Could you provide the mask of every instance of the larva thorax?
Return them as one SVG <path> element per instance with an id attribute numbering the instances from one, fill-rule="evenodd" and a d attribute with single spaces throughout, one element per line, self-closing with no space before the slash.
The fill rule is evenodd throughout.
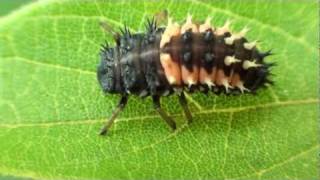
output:
<path id="1" fill-rule="evenodd" d="M 147 31 L 146 33 L 132 34 L 126 27 L 122 31 L 122 35 L 117 37 L 116 41 L 118 45 L 112 48 L 108 46 L 104 46 L 101 51 L 101 61 L 98 67 L 98 79 L 103 90 L 108 93 L 125 94 L 135 94 L 144 97 L 150 95 L 166 95 L 172 93 L 172 89 L 169 85 L 160 62 L 160 50 L 159 46 L 162 33 L 165 29 L 156 27 L 155 21 L 148 21 Z"/>

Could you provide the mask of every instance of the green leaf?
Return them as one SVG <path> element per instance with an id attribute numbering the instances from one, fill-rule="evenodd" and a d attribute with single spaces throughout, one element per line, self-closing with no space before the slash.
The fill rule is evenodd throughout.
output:
<path id="1" fill-rule="evenodd" d="M 317 138 L 318 122 L 318 53 L 318 10 L 316 1 L 262 1 L 258 0 L 253 3 L 247 0 L 222 2 L 193 0 L 183 1 L 121 1 L 53 0 L 51 1 L 38 1 L 0 20 L 0 174 L 45 179 L 216 179 L 318 179 L 319 175 L 317 166 L 319 143 Z M 192 13 L 194 18 L 200 21 L 205 19 L 207 15 L 213 16 L 213 25 L 220 26 L 228 19 L 234 20 L 233 28 L 236 32 L 246 25 L 251 28 L 248 39 L 261 41 L 262 51 L 273 49 L 275 55 L 266 59 L 270 62 L 277 62 L 278 66 L 273 69 L 275 86 L 260 90 L 257 95 L 225 96 L 194 94 L 187 96 L 195 119 L 191 125 L 187 125 L 176 97 L 163 98 L 164 108 L 171 113 L 179 124 L 179 128 L 175 133 L 171 133 L 167 126 L 153 110 L 150 98 L 142 99 L 131 97 L 128 106 L 118 119 L 107 137 L 98 136 L 98 131 L 106 118 L 109 117 L 119 98 L 111 95 L 104 96 L 97 83 L 95 70 L 99 59 L 100 44 L 105 40 L 112 41 L 111 36 L 105 34 L 99 26 L 99 21 L 107 21 L 117 28 L 125 23 L 135 32 L 142 31 L 147 18 L 164 9 L 168 9 L 172 17 L 179 22 L 183 22 L 188 12 Z"/>
<path id="2" fill-rule="evenodd" d="M 3 16 L 16 9 L 27 3 L 32 0 L 13 0 L 15 1 L 9 0 L 4 0 L 0 1 L 0 19 L 2 15 Z"/>

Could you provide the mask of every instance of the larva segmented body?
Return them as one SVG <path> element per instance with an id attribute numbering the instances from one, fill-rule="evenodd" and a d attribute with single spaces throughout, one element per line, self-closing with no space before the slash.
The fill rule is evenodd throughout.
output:
<path id="1" fill-rule="evenodd" d="M 198 90 L 202 92 L 212 91 L 216 93 L 255 92 L 255 90 L 271 82 L 268 78 L 269 74 L 269 69 L 273 64 L 264 62 L 264 58 L 272 53 L 269 52 L 263 53 L 259 52 L 256 47 L 256 41 L 252 42 L 248 42 L 244 36 L 249 29 L 245 28 L 238 33 L 231 33 L 229 29 L 230 22 L 228 20 L 223 27 L 216 28 L 211 25 L 209 17 L 203 24 L 198 25 L 193 23 L 190 14 L 185 23 L 181 26 L 169 19 L 168 24 L 165 28 L 157 27 L 154 20 L 148 21 L 146 33 L 131 34 L 127 27 L 122 31 L 122 35 L 116 37 L 117 46 L 111 48 L 105 45 L 101 51 L 101 62 L 97 70 L 98 79 L 102 88 L 105 92 L 122 94 L 122 98 L 117 109 L 122 109 L 126 103 L 129 94 L 134 94 L 143 97 L 152 96 L 156 108 L 160 114 L 174 130 L 175 128 L 175 123 L 160 107 L 160 97 L 172 94 L 173 92 L 177 91 L 182 105 L 187 117 L 191 122 L 191 115 L 186 103 L 183 90 L 191 92 Z M 114 113 L 101 133 L 104 134 L 118 113 Z"/>

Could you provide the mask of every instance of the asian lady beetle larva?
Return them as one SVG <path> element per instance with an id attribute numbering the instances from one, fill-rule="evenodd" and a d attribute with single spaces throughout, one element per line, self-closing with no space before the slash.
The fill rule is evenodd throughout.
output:
<path id="1" fill-rule="evenodd" d="M 250 42 L 244 37 L 248 29 L 246 28 L 237 33 L 231 33 L 229 29 L 230 23 L 228 20 L 223 27 L 216 28 L 212 26 L 210 17 L 208 17 L 204 23 L 199 25 L 192 22 L 192 18 L 189 14 L 185 23 L 181 26 L 170 18 L 166 27 L 158 27 L 155 20 L 148 20 L 146 27 L 147 33 L 141 33 L 133 34 L 126 28 L 123 29 L 121 34 L 114 33 L 116 43 L 116 47 L 109 47 L 106 43 L 101 50 L 101 61 L 97 71 L 97 78 L 104 92 L 109 93 L 121 94 L 121 100 L 112 115 L 103 127 L 100 134 L 105 135 L 117 116 L 123 109 L 127 103 L 128 97 L 131 94 L 137 95 L 141 97 L 152 96 L 153 103 L 156 110 L 172 129 L 176 129 L 176 125 L 172 118 L 160 107 L 160 97 L 170 95 L 176 92 L 179 97 L 179 101 L 189 122 L 191 122 L 192 118 L 184 93 L 185 90 L 189 92 L 194 92 L 198 90 L 205 93 L 211 91 L 217 94 L 221 92 L 227 93 L 238 94 L 247 92 L 252 93 L 259 88 L 272 83 L 268 78 L 270 68 L 274 63 L 264 63 L 264 58 L 271 54 L 270 51 L 263 53 L 259 52 L 256 46 L 256 41 Z"/>

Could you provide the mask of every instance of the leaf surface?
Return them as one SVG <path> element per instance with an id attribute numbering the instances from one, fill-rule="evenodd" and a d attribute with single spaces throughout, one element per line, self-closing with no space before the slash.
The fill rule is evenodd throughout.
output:
<path id="1" fill-rule="evenodd" d="M 318 96 L 318 24 L 317 3 L 309 1 L 304 3 L 288 1 L 257 1 L 253 3 L 246 0 L 232 1 L 227 2 L 190 0 L 180 3 L 176 1 L 98 1 L 53 0 L 36 2 L 0 20 L 0 174 L 45 179 L 142 179 L 204 179 L 319 179 L 317 168 L 319 145 L 317 138 Z M 113 40 L 99 26 L 99 22 L 106 21 L 119 29 L 125 23 L 135 32 L 144 31 L 145 19 L 164 9 L 168 9 L 172 17 L 179 22 L 183 22 L 188 12 L 193 14 L 194 19 L 203 20 L 209 15 L 213 17 L 213 25 L 220 26 L 228 19 L 234 20 L 233 30 L 238 31 L 246 25 L 251 28 L 248 39 L 261 41 L 262 51 L 273 49 L 276 54 L 266 60 L 279 64 L 273 70 L 275 86 L 260 90 L 258 95 L 226 96 L 195 94 L 187 95 L 195 119 L 191 125 L 187 125 L 176 97 L 163 98 L 163 107 L 174 116 L 180 127 L 175 133 L 170 133 L 167 126 L 153 110 L 150 98 L 142 99 L 132 97 L 126 109 L 117 120 L 108 137 L 100 137 L 97 133 L 105 119 L 110 115 L 118 100 L 119 96 L 103 95 L 97 83 L 95 70 L 99 60 L 98 54 L 101 42 Z"/>

